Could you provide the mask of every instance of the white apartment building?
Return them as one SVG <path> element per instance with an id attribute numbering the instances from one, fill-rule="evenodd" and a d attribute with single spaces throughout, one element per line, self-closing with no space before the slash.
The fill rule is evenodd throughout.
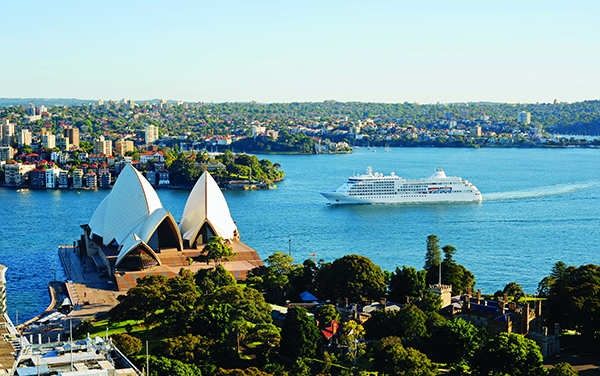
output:
<path id="1" fill-rule="evenodd" d="M 158 127 L 150 125 L 145 126 L 145 144 L 148 145 L 152 144 L 155 141 L 159 139 L 159 131 Z"/>
<path id="2" fill-rule="evenodd" d="M 43 147 L 49 148 L 52 149 L 56 147 L 56 136 L 52 134 L 50 134 L 42 136 L 42 141 Z"/>
<path id="3" fill-rule="evenodd" d="M 81 169 L 75 169 L 73 172 L 73 188 L 77 188 L 80 189 L 84 188 L 83 178 L 84 174 L 83 170 Z"/>
<path id="4" fill-rule="evenodd" d="M 27 145 L 31 145 L 32 141 L 32 135 L 30 131 L 26 129 L 23 129 L 18 135 L 18 146 L 21 147 Z"/>
<path id="5" fill-rule="evenodd" d="M 46 175 L 46 188 L 57 188 L 61 170 L 59 168 L 55 167 L 54 168 L 48 169 L 45 171 Z"/>
<path id="6" fill-rule="evenodd" d="M 523 124 L 530 124 L 531 122 L 531 115 L 530 113 L 525 111 L 521 111 L 518 115 L 517 118 L 517 122 Z"/>

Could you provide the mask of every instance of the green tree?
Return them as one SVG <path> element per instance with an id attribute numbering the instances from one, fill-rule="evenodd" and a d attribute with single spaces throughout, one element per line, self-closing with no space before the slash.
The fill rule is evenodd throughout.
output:
<path id="1" fill-rule="evenodd" d="M 548 376 L 575 376 L 580 375 L 578 374 L 580 373 L 573 369 L 573 368 L 570 364 L 565 362 L 561 362 L 554 365 L 549 371 Z"/>
<path id="2" fill-rule="evenodd" d="M 157 357 L 151 356 L 149 358 L 150 372 L 150 376 L 202 376 L 201 370 L 197 367 L 191 364 L 184 363 L 178 360 L 161 357 Z"/>
<path id="3" fill-rule="evenodd" d="M 500 333 L 495 337 L 490 339 L 477 351 L 471 362 L 471 366 L 475 374 L 482 375 L 505 376 L 539 376 L 546 375 L 546 372 L 542 365 L 543 359 L 539 348 L 535 342 L 515 333 Z"/>
<path id="4" fill-rule="evenodd" d="M 439 240 L 437 236 L 432 234 L 427 237 L 427 244 L 424 269 L 428 271 L 433 268 L 437 267 L 442 262 L 441 255 L 439 248 Z"/>
<path id="5" fill-rule="evenodd" d="M 389 375 L 432 376 L 437 374 L 437 369 L 425 355 L 412 348 L 405 348 L 402 344 L 401 339 L 396 337 L 387 337 L 380 341 L 375 347 L 373 354 L 372 368 L 382 374 Z"/>
<path id="6" fill-rule="evenodd" d="M 427 317 L 424 312 L 413 304 L 406 304 L 401 310 L 377 310 L 371 313 L 371 318 L 364 323 L 364 327 L 366 332 L 366 338 L 370 338 L 381 339 L 388 336 L 393 336 L 401 338 L 406 341 L 412 341 L 424 336 L 427 334 L 426 321 Z"/>
<path id="7" fill-rule="evenodd" d="M 225 286 L 235 285 L 237 283 L 229 271 L 227 271 L 222 264 L 218 264 L 213 268 L 199 269 L 194 277 L 196 286 L 206 294 L 210 294 L 215 290 Z"/>
<path id="8" fill-rule="evenodd" d="M 517 298 L 523 296 L 524 294 L 523 290 L 520 284 L 518 284 L 515 282 L 510 282 L 504 287 L 503 292 L 504 293 Z"/>
<path id="9" fill-rule="evenodd" d="M 334 320 L 340 323 L 340 316 L 337 312 L 335 306 L 330 304 L 324 304 L 319 306 L 315 312 L 314 315 L 319 325 L 319 327 L 323 328 L 329 325 L 333 319 Z"/>
<path id="10" fill-rule="evenodd" d="M 426 291 L 426 271 L 422 270 L 417 272 L 417 270 L 413 267 L 408 267 L 404 265 L 402 269 L 396 267 L 395 273 L 392 273 L 389 283 L 389 300 L 395 302 L 406 302 L 406 296 L 413 297 L 418 297 Z"/>
<path id="11" fill-rule="evenodd" d="M 459 318 L 452 320 L 444 320 L 439 325 L 435 325 L 430 332 L 430 336 L 427 341 L 430 350 L 427 352 L 434 361 L 447 364 L 455 365 L 468 363 L 474 355 L 476 350 L 481 346 L 486 338 L 486 331 L 476 327 L 471 323 Z"/>
<path id="12" fill-rule="evenodd" d="M 210 238 L 208 243 L 204 246 L 203 251 L 206 255 L 206 260 L 208 265 L 212 261 L 219 263 L 225 261 L 231 261 L 237 254 L 229 247 L 224 243 L 223 239 L 219 237 L 214 236 Z"/>
<path id="13" fill-rule="evenodd" d="M 564 328 L 577 330 L 589 339 L 593 338 L 600 329 L 600 318 L 598 314 L 600 311 L 600 266 L 592 264 L 579 266 L 578 268 L 571 266 L 564 270 L 561 275 L 551 287 L 548 299 L 548 307 L 551 320 L 558 323 Z"/>
<path id="14" fill-rule="evenodd" d="M 312 357 L 316 356 L 318 347 L 322 336 L 313 319 L 308 316 L 306 309 L 299 307 L 289 307 L 286 315 L 281 332 L 281 338 L 280 353 L 285 356 L 294 360 L 300 357 Z"/>
<path id="15" fill-rule="evenodd" d="M 119 333 L 111 335 L 110 337 L 113 344 L 115 346 L 127 357 L 131 357 L 137 354 L 141 351 L 143 346 L 141 340 L 128 334 L 117 334 Z"/>
<path id="16" fill-rule="evenodd" d="M 161 317 L 168 291 L 167 282 L 168 278 L 162 275 L 148 275 L 137 279 L 137 286 L 128 290 L 127 294 L 118 296 L 117 299 L 120 302 L 114 307 L 110 311 L 111 322 L 118 322 L 126 319 L 143 320 L 147 329 Z"/>
<path id="17" fill-rule="evenodd" d="M 218 305 L 221 304 L 230 304 L 233 308 L 232 314 L 232 319 L 235 320 L 242 318 L 247 321 L 255 324 L 272 322 L 271 314 L 272 310 L 271 306 L 267 304 L 262 294 L 253 288 L 237 285 L 225 286 L 217 290 L 209 297 L 207 297 L 208 304 Z"/>
<path id="18" fill-rule="evenodd" d="M 335 299 L 341 299 L 348 298 L 355 302 L 359 302 L 364 298 L 375 300 L 380 298 L 383 294 L 385 290 L 385 277 L 380 267 L 376 265 L 369 259 L 363 256 L 357 255 L 347 255 L 334 261 L 329 268 L 320 271 L 316 278 L 320 279 L 319 285 L 325 287 L 326 292 L 320 292 L 321 296 L 329 296 Z"/>

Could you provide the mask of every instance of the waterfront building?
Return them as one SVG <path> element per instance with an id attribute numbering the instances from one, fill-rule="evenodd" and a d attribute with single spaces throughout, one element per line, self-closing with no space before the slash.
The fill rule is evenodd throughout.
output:
<path id="1" fill-rule="evenodd" d="M 99 187 L 102 188 L 106 188 L 104 189 L 110 188 L 111 180 L 111 176 L 110 172 L 106 171 L 103 171 L 99 176 Z"/>
<path id="2" fill-rule="evenodd" d="M 45 171 L 45 176 L 46 180 L 45 184 L 46 188 L 53 188 L 51 189 L 57 188 L 61 170 L 57 167 L 53 167 L 46 170 Z"/>
<path id="3" fill-rule="evenodd" d="M 30 174 L 30 185 L 33 187 L 38 188 L 42 188 L 46 186 L 46 171 L 42 169 L 34 169 Z"/>
<path id="4" fill-rule="evenodd" d="M 31 145 L 32 141 L 32 136 L 31 132 L 27 129 L 23 129 L 18 135 L 18 147 L 22 147 L 26 145 Z"/>
<path id="5" fill-rule="evenodd" d="M 73 188 L 81 189 L 84 188 L 83 177 L 84 173 L 83 170 L 78 168 L 74 170 L 72 174 L 73 178 Z"/>
<path id="6" fill-rule="evenodd" d="M 146 178 L 148 181 L 152 186 L 156 186 L 157 182 L 157 175 L 155 171 L 150 170 L 146 172 Z"/>
<path id="7" fill-rule="evenodd" d="M 42 135 L 42 143 L 43 147 L 52 149 L 56 147 L 56 139 L 55 135 L 52 134 Z"/>
<path id="8" fill-rule="evenodd" d="M 158 127 L 151 125 L 147 125 L 145 128 L 145 144 L 148 145 L 152 144 L 155 141 L 159 139 L 159 131 Z"/>
<path id="9" fill-rule="evenodd" d="M 525 111 L 520 111 L 517 117 L 517 122 L 523 124 L 530 124 L 531 122 L 531 115 L 530 113 Z"/>
<path id="10" fill-rule="evenodd" d="M 198 269 L 211 266 L 204 263 L 189 263 L 188 259 L 198 257 L 202 252 L 203 245 L 213 236 L 220 236 L 237 255 L 236 260 L 223 265 L 238 279 L 244 279 L 247 272 L 257 266 L 261 266 L 262 262 L 254 250 L 239 241 L 238 231 L 230 215 L 226 201 L 214 179 L 207 173 L 203 174 L 190 194 L 180 228 L 170 212 L 164 208 L 156 192 L 142 174 L 129 164 L 125 164 L 111 191 L 97 208 L 88 224 L 82 227 L 85 231 L 79 246 L 81 252 L 92 258 L 99 271 L 105 271 L 114 276 L 119 290 L 127 290 L 136 284 L 137 278 L 150 274 L 160 274 L 168 276 L 176 276 L 182 267 L 196 273 Z M 182 233 L 186 236 L 185 247 Z"/>
<path id="11" fill-rule="evenodd" d="M 59 176 L 58 188 L 68 188 L 68 171 L 66 170 L 61 170 Z"/>
<path id="12" fill-rule="evenodd" d="M 15 152 L 15 150 L 10 146 L 0 146 L 0 161 L 7 161 L 13 159 Z"/>
<path id="13" fill-rule="evenodd" d="M 26 163 L 25 164 L 19 163 L 10 163 L 5 166 L 5 185 L 10 186 L 18 186 L 25 185 L 29 176 L 30 172 L 35 169 L 35 165 Z"/>
<path id="14" fill-rule="evenodd" d="M 98 187 L 97 177 L 96 173 L 92 172 L 90 172 L 86 174 L 86 188 L 94 189 Z"/>
<path id="15" fill-rule="evenodd" d="M 133 141 L 126 141 L 121 139 L 121 140 L 115 142 L 115 153 L 121 155 L 121 156 L 125 156 L 128 151 L 134 151 L 134 145 Z"/>
<path id="16" fill-rule="evenodd" d="M 158 185 L 161 186 L 166 186 L 170 185 L 170 174 L 168 170 L 160 169 L 162 170 L 157 171 L 157 175 Z"/>
<path id="17" fill-rule="evenodd" d="M 97 254 L 101 256 L 93 259 L 103 263 L 96 266 L 100 269 L 109 271 L 111 275 L 116 267 L 122 270 L 141 270 L 153 266 L 161 265 L 161 253 L 168 253 L 175 258 L 175 263 L 183 267 L 184 260 L 180 253 L 183 247 L 177 224 L 171 214 L 163 208 L 158 196 L 147 180 L 134 168 L 130 165 L 126 165 L 114 185 L 112 190 L 100 204 L 86 227 L 85 246 L 88 256 L 92 257 Z"/>

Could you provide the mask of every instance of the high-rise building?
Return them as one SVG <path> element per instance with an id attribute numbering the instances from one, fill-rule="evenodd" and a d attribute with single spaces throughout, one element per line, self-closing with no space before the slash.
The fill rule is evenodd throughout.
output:
<path id="1" fill-rule="evenodd" d="M 47 134 L 42 136 L 42 141 L 43 147 L 44 147 L 52 149 L 56 147 L 56 139 L 55 135 L 51 134 Z"/>
<path id="2" fill-rule="evenodd" d="M 2 120 L 0 136 L 2 140 L 2 145 L 11 146 L 12 146 L 13 140 L 13 139 L 15 132 L 14 124 L 10 123 L 11 122 L 7 119 Z"/>
<path id="3" fill-rule="evenodd" d="M 66 170 L 61 170 L 59 176 L 59 180 L 58 187 L 61 188 L 68 188 L 68 171 Z"/>
<path id="4" fill-rule="evenodd" d="M 21 147 L 27 145 L 31 145 L 32 139 L 32 135 L 30 131 L 26 129 L 23 129 L 18 135 L 18 146 Z"/>
<path id="5" fill-rule="evenodd" d="M 105 141 L 104 136 L 100 136 L 98 140 L 94 141 L 94 154 L 99 155 L 103 155 L 108 156 L 112 155 L 112 141 L 110 140 L 106 140 Z"/>
<path id="6" fill-rule="evenodd" d="M 525 111 L 521 111 L 518 115 L 517 118 L 517 122 L 523 124 L 530 124 L 531 122 L 531 115 L 530 113 Z"/>
<path id="7" fill-rule="evenodd" d="M 147 125 L 145 128 L 145 144 L 148 145 L 152 144 L 154 141 L 158 140 L 159 136 L 159 134 L 158 127 L 151 125 Z"/>
<path id="8" fill-rule="evenodd" d="M 115 153 L 120 155 L 123 156 L 129 151 L 133 151 L 134 149 L 134 145 L 133 141 L 126 141 L 121 139 L 121 140 L 115 142 Z"/>
<path id="9" fill-rule="evenodd" d="M 60 174 L 61 170 L 59 168 L 56 167 L 45 170 L 46 186 L 46 188 L 57 188 L 60 176 Z"/>
<path id="10" fill-rule="evenodd" d="M 11 160 L 14 156 L 15 150 L 10 146 L 1 146 L 0 149 L 0 161 L 6 161 Z"/>
<path id="11" fill-rule="evenodd" d="M 84 173 L 82 169 L 75 169 L 73 172 L 72 177 L 73 175 L 73 188 L 80 188 L 78 189 L 84 188 L 83 179 L 83 177 Z"/>
<path id="12" fill-rule="evenodd" d="M 79 146 L 79 128 L 78 128 L 70 126 L 69 127 L 64 129 L 63 131 L 63 135 L 67 138 L 68 138 L 69 144 L 78 148 Z"/>
<path id="13" fill-rule="evenodd" d="M 70 149 L 71 145 L 69 141 L 69 138 L 61 134 L 58 134 L 56 137 L 56 144 L 60 150 L 68 151 Z"/>

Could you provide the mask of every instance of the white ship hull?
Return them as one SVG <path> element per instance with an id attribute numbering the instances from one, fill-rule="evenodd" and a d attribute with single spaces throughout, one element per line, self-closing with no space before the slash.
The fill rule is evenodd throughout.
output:
<path id="1" fill-rule="evenodd" d="M 447 177 L 441 169 L 437 169 L 429 178 L 417 180 L 406 180 L 394 175 L 387 176 L 377 173 L 373 174 L 369 167 L 366 175 L 352 177 L 343 185 L 334 191 L 319 192 L 333 204 L 384 204 L 438 202 L 461 202 L 482 201 L 482 196 L 478 189 L 471 183 L 458 177 Z"/>

